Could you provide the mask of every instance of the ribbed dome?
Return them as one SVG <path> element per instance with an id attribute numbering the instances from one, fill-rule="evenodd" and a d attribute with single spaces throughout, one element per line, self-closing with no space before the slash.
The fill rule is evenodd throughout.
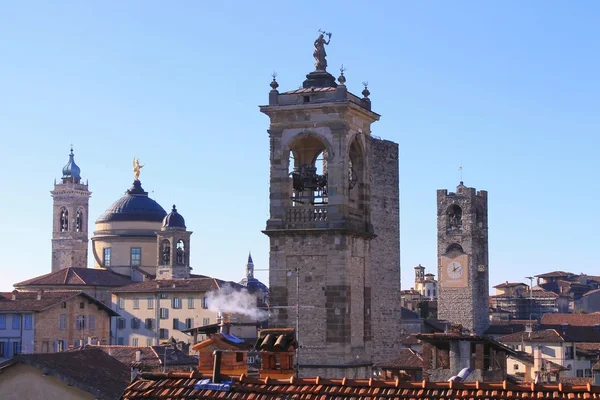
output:
<path id="1" fill-rule="evenodd" d="M 99 223 L 117 221 L 138 221 L 161 222 L 166 215 L 166 211 L 155 201 L 148 197 L 148 193 L 144 191 L 139 180 L 135 180 L 132 187 L 127 191 L 125 195 L 110 206 L 95 222 Z"/>
<path id="2" fill-rule="evenodd" d="M 166 230 L 167 229 L 181 229 L 185 230 L 186 228 L 185 221 L 182 215 L 178 213 L 175 205 L 173 205 L 172 211 L 163 218 L 163 224 L 162 228 Z"/>
<path id="3" fill-rule="evenodd" d="M 74 155 L 72 147 L 71 150 L 68 163 L 63 167 L 62 172 L 63 175 L 62 178 L 67 178 L 80 179 L 80 169 L 76 164 L 74 161 Z"/>

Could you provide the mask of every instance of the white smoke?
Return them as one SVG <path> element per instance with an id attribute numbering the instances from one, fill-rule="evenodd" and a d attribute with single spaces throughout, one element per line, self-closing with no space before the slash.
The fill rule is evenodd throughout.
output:
<path id="1" fill-rule="evenodd" d="M 212 311 L 244 315 L 260 321 L 266 320 L 268 317 L 268 313 L 264 310 L 257 308 L 256 303 L 256 297 L 249 293 L 247 289 L 235 290 L 232 286 L 228 285 L 216 291 L 210 291 L 207 295 L 208 308 Z"/>

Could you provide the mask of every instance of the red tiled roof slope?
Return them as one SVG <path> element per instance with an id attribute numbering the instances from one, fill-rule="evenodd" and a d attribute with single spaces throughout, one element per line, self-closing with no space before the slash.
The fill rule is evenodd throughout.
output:
<path id="1" fill-rule="evenodd" d="M 523 331 L 514 333 L 500 337 L 498 340 L 503 343 L 526 342 L 563 342 L 564 340 L 563 336 L 559 334 L 556 330 L 552 329 L 547 329 L 545 330 L 529 332 Z"/>
<path id="2" fill-rule="evenodd" d="M 68 300 L 76 296 L 80 295 L 97 305 L 101 309 L 106 310 L 111 317 L 120 315 L 114 311 L 109 307 L 95 298 L 81 291 L 73 290 L 63 290 L 61 291 L 44 291 L 40 293 L 32 291 L 30 292 L 23 292 L 15 291 L 11 293 L 0 293 L 0 312 L 39 312 L 50 308 L 58 304 Z M 16 296 L 15 300 L 11 300 L 13 295 Z M 40 295 L 40 299 L 38 301 L 38 295 Z"/>
<path id="3" fill-rule="evenodd" d="M 153 292 L 157 291 L 164 292 L 179 292 L 183 291 L 206 292 L 219 289 L 226 286 L 236 289 L 241 289 L 244 287 L 236 283 L 224 281 L 214 278 L 190 278 L 188 279 L 174 279 L 154 280 L 139 282 L 117 288 L 113 290 L 113 293 L 119 293 L 130 292 L 134 293 L 141 292 Z"/>
<path id="4" fill-rule="evenodd" d="M 45 285 L 78 285 L 101 286 L 121 286 L 129 284 L 133 281 L 128 277 L 109 270 L 90 268 L 66 268 L 51 273 L 40 276 L 21 282 L 15 284 L 14 287 L 19 287 Z"/>
<path id="5" fill-rule="evenodd" d="M 559 399 L 600 399 L 600 387 L 588 384 L 579 386 L 553 385 L 512 385 L 507 382 L 495 383 L 416 382 L 380 381 L 369 379 L 357 380 L 351 379 L 294 378 L 283 380 L 250 378 L 243 375 L 235 379 L 229 391 L 222 391 L 193 388 L 200 378 L 209 378 L 195 371 L 190 373 L 171 373 L 142 374 L 142 379 L 131 384 L 123 394 L 122 400 L 149 399 L 168 399 L 172 400 L 201 399 L 269 400 L 274 399 L 321 400 L 372 400 L 397 399 L 432 400 L 477 399 L 497 400 L 546 398 Z"/>
<path id="6" fill-rule="evenodd" d="M 573 313 L 575 314 L 559 313 L 547 313 L 542 316 L 541 321 L 541 325 L 557 325 L 568 324 L 572 326 L 588 326 L 592 327 L 597 324 L 600 324 L 600 313 L 583 314 Z"/>
<path id="7" fill-rule="evenodd" d="M 198 365 L 198 361 L 193 357 L 187 355 L 179 349 L 167 348 L 164 346 L 149 346 L 145 347 L 139 346 L 101 345 L 86 346 L 86 349 L 99 349 L 127 366 L 137 363 L 141 366 L 143 370 L 150 371 L 154 369 L 160 368 L 163 364 L 166 349 L 167 353 L 167 365 L 171 366 L 175 365 L 180 366 Z M 136 362 L 136 352 L 140 350 L 140 361 Z"/>
<path id="8" fill-rule="evenodd" d="M 397 358 L 384 362 L 380 363 L 374 366 L 384 369 L 422 369 L 423 365 L 423 359 L 420 354 L 417 353 L 411 349 L 405 348 L 399 349 L 399 354 Z"/>

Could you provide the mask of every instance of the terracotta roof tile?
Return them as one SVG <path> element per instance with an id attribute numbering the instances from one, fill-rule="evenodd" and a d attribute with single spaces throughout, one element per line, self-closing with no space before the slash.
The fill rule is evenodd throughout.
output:
<path id="1" fill-rule="evenodd" d="M 138 282 L 125 286 L 120 287 L 113 290 L 113 293 L 119 293 L 130 292 L 134 293 L 143 292 L 179 292 L 184 291 L 203 292 L 207 292 L 218 289 L 225 286 L 229 286 L 238 289 L 242 289 L 244 287 L 236 283 L 224 281 L 214 278 L 205 277 L 205 278 L 174 279 L 156 280 Z"/>
<path id="2" fill-rule="evenodd" d="M 41 370 L 46 374 L 50 375 L 62 380 L 67 384 L 74 386 L 93 395 L 94 398 L 110 400 L 118 398 L 130 382 L 130 368 L 122 364 L 112 357 L 97 349 L 86 349 L 77 351 L 42 354 L 35 354 L 19 355 L 0 365 L 0 369 L 7 368 L 20 363 L 30 365 Z"/>
<path id="3" fill-rule="evenodd" d="M 128 277 L 109 270 L 90 268 L 66 268 L 58 271 L 40 276 L 15 284 L 14 287 L 39 286 L 75 285 L 104 286 L 121 286 L 129 284 L 133 281 Z"/>
<path id="4" fill-rule="evenodd" d="M 399 349 L 399 355 L 395 359 L 380 363 L 374 366 L 384 369 L 422 369 L 423 359 L 421 355 L 411 349 L 405 348 Z"/>
<path id="5" fill-rule="evenodd" d="M 0 293 L 0 312 L 40 312 L 72 298 L 80 295 L 87 299 L 106 311 L 112 316 L 117 316 L 119 315 L 103 303 L 82 291 L 73 291 L 63 290 L 61 291 L 42 291 L 40 300 L 38 300 L 38 291 L 32 291 L 28 292 L 20 291 L 16 291 L 5 293 Z M 16 299 L 12 300 L 13 293 Z"/>
<path id="6" fill-rule="evenodd" d="M 541 323 L 543 325 L 557 325 L 568 324 L 572 326 L 587 326 L 592 327 L 597 324 L 600 324 L 600 313 L 582 314 L 575 313 L 571 314 L 563 313 L 547 313 L 542 316 Z"/>
<path id="7" fill-rule="evenodd" d="M 129 346 L 107 345 L 92 345 L 85 348 L 93 348 L 101 350 L 128 367 L 135 363 L 137 364 L 136 357 L 136 352 L 141 351 L 140 360 L 138 365 L 142 371 L 152 371 L 162 367 L 166 349 L 167 353 L 167 366 L 197 366 L 198 360 L 193 357 L 187 355 L 179 349 L 173 348 L 168 348 L 164 346 L 153 346 L 143 347 Z"/>
<path id="8" fill-rule="evenodd" d="M 201 379 L 211 378 L 197 372 L 143 374 L 141 380 L 132 383 L 124 392 L 122 400 L 149 399 L 171 399 L 175 400 L 198 399 L 268 400 L 275 399 L 322 400 L 363 400 L 396 399 L 433 400 L 458 399 L 480 399 L 497 400 L 545 398 L 561 399 L 600 398 L 600 387 L 588 385 L 570 386 L 560 384 L 552 385 L 516 385 L 506 382 L 492 383 L 418 382 L 382 381 L 370 379 L 345 379 L 301 378 L 281 379 L 238 377 L 223 377 L 233 381 L 229 390 L 194 389 L 194 385 Z"/>
<path id="9" fill-rule="evenodd" d="M 566 339 L 554 329 L 546 329 L 538 331 L 528 332 L 523 331 L 510 334 L 498 338 L 498 341 L 505 343 L 520 343 L 524 341 L 527 342 L 562 342 Z"/>
<path id="10" fill-rule="evenodd" d="M 519 282 L 507 282 L 509 281 L 502 283 L 492 287 L 495 288 L 504 288 L 522 286 L 527 286 L 526 284 Z"/>

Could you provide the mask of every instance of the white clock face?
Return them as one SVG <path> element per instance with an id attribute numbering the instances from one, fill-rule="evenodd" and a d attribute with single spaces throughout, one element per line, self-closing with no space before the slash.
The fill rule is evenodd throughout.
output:
<path id="1" fill-rule="evenodd" d="M 463 274 L 464 271 L 461 263 L 457 261 L 453 261 L 447 264 L 447 275 L 452 279 L 456 279 L 460 278 Z"/>

